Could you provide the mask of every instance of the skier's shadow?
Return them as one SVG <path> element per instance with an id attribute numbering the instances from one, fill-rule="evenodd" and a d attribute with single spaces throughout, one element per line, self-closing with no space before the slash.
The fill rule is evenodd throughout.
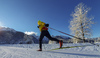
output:
<path id="1" fill-rule="evenodd" d="M 82 56 L 93 57 L 100 57 L 100 55 L 95 55 L 91 54 L 93 55 L 89 54 L 85 54 L 73 53 L 62 52 L 52 51 L 48 51 L 46 52 L 54 53 L 63 54 L 74 55 Z"/>

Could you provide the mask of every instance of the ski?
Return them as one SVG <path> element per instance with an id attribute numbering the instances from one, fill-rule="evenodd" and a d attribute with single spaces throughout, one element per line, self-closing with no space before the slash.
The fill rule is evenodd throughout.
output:
<path id="1" fill-rule="evenodd" d="M 50 51 L 62 49 L 71 48 L 81 47 L 90 46 L 94 46 L 92 45 L 85 45 L 81 46 L 71 46 L 59 48 L 57 48 L 49 50 Z"/>

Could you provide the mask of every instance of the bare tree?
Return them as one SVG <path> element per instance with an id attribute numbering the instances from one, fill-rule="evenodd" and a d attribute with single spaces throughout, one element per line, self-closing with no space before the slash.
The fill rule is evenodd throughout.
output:
<path id="1" fill-rule="evenodd" d="M 85 38 L 91 37 L 92 33 L 91 32 L 91 24 L 93 24 L 93 20 L 92 22 L 93 17 L 89 17 L 91 18 L 87 17 L 87 14 L 90 9 L 91 8 L 86 7 L 83 3 L 81 3 L 76 6 L 74 12 L 70 15 L 74 18 L 70 21 L 70 28 L 72 32 L 72 34 L 73 34 L 77 37 L 82 38 L 85 42 Z"/>

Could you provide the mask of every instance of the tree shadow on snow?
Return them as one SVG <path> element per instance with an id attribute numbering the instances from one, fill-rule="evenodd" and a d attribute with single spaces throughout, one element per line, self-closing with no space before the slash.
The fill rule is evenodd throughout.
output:
<path id="1" fill-rule="evenodd" d="M 82 56 L 93 57 L 100 57 L 100 55 L 95 55 L 91 54 L 93 55 L 89 54 L 85 54 L 73 53 L 62 52 L 52 51 L 48 51 L 46 52 L 54 53 L 63 54 L 74 55 Z"/>

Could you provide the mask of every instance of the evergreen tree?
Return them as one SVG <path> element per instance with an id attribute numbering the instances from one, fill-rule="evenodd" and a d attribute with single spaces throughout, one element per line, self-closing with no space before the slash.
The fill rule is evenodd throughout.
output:
<path id="1" fill-rule="evenodd" d="M 82 38 L 85 42 L 85 38 L 91 37 L 92 33 L 91 35 L 91 24 L 93 24 L 93 20 L 92 22 L 93 17 L 89 17 L 91 18 L 87 17 L 88 10 L 89 12 L 90 8 L 86 7 L 83 3 L 81 3 L 76 6 L 74 12 L 70 15 L 74 18 L 70 21 L 70 28 L 72 32 L 72 34 L 73 34 L 77 37 Z"/>

